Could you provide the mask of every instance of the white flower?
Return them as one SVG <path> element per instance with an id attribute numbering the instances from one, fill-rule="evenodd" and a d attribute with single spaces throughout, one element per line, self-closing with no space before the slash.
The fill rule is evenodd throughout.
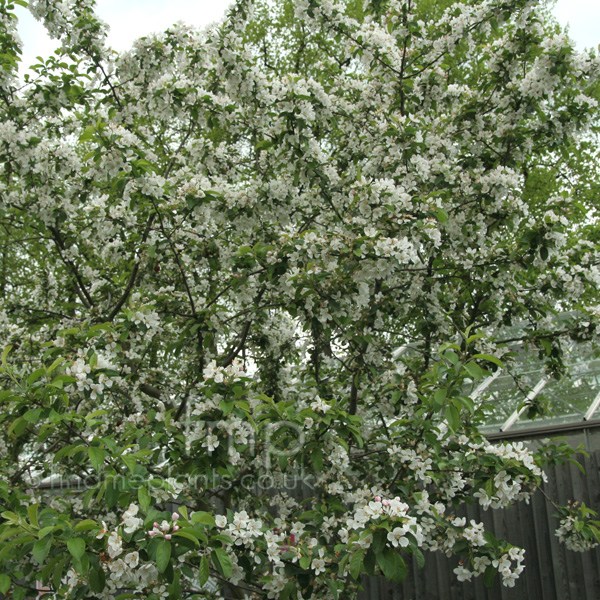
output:
<path id="1" fill-rule="evenodd" d="M 158 571 L 155 565 L 150 563 L 145 564 L 140 566 L 137 572 L 137 576 L 139 580 L 141 585 L 146 586 L 155 581 L 158 577 Z"/>
<path id="2" fill-rule="evenodd" d="M 319 575 L 321 573 L 325 572 L 325 561 L 321 558 L 314 558 L 311 564 L 311 568 L 315 571 L 315 575 Z"/>
<path id="3" fill-rule="evenodd" d="M 317 398 L 311 403 L 310 407 L 315 411 L 321 412 L 324 414 L 328 412 L 331 408 L 332 407 L 319 397 L 317 395 Z"/>
<path id="4" fill-rule="evenodd" d="M 132 569 L 134 569 L 139 563 L 139 554 L 136 550 L 132 552 L 127 554 L 124 558 L 124 562 Z"/>
<path id="5" fill-rule="evenodd" d="M 491 560 L 485 556 L 476 556 L 473 561 L 475 569 L 477 573 L 483 573 L 487 567 L 491 564 Z"/>
<path id="6" fill-rule="evenodd" d="M 226 516 L 222 515 L 217 515 L 215 518 L 215 522 L 218 528 L 223 528 L 227 525 L 228 521 Z"/>
<path id="7" fill-rule="evenodd" d="M 122 538 L 117 532 L 113 531 L 110 535 L 107 541 L 108 553 L 111 558 L 115 558 L 122 553 Z"/>
<path id="8" fill-rule="evenodd" d="M 408 538 L 405 537 L 406 532 L 405 528 L 401 527 L 397 527 L 390 531 L 387 535 L 387 539 L 391 542 L 394 547 L 398 547 L 399 544 L 402 548 L 408 546 L 409 542 Z"/>
<path id="9" fill-rule="evenodd" d="M 219 440 L 216 435 L 212 434 L 208 434 L 202 444 L 202 446 L 207 448 L 209 453 L 212 453 L 219 445 Z"/>
<path id="10" fill-rule="evenodd" d="M 454 572 L 457 576 L 458 581 L 462 582 L 466 581 L 470 581 L 474 573 L 470 571 L 461 566 L 454 568 Z"/>
<path id="11" fill-rule="evenodd" d="M 135 516 L 139 510 L 138 506 L 134 504 L 130 504 L 129 508 L 123 515 L 122 521 L 124 526 L 124 531 L 129 534 L 134 532 L 143 526 L 143 520 Z"/>
<path id="12" fill-rule="evenodd" d="M 160 525 L 160 530 L 165 533 L 169 531 L 171 526 L 171 525 L 168 521 L 164 520 L 163 520 Z"/>
<path id="13" fill-rule="evenodd" d="M 111 572 L 111 579 L 117 581 L 123 578 L 123 577 L 128 570 L 127 566 L 123 560 L 119 558 L 119 559 L 113 561 L 109 563 L 109 568 Z"/>
<path id="14" fill-rule="evenodd" d="M 96 539 L 100 539 L 105 536 L 108 531 L 107 525 L 106 525 L 105 521 L 102 521 L 102 527 L 100 531 L 96 536 Z"/>

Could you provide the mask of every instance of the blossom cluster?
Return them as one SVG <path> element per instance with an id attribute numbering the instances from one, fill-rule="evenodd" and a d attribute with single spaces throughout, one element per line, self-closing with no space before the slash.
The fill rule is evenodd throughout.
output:
<path id="1" fill-rule="evenodd" d="M 555 533 L 560 542 L 564 543 L 568 549 L 579 552 L 583 552 L 597 547 L 599 543 L 595 538 L 590 535 L 584 535 L 582 531 L 581 522 L 571 515 L 560 520 L 559 525 Z"/>

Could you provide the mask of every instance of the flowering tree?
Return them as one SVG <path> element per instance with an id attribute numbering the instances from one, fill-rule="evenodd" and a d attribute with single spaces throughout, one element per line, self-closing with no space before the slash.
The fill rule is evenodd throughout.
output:
<path id="1" fill-rule="evenodd" d="M 181 25 L 137 41 L 131 51 L 118 55 L 105 46 L 105 26 L 93 13 L 93 0 L 20 0 L 62 45 L 58 53 L 34 66 L 35 75 L 20 83 L 15 72 L 20 51 L 12 3 L 1 0 L 0 224 L 3 357 L 1 377 L 0 590 L 15 599 L 37 597 L 41 585 L 49 598 L 352 598 L 366 572 L 402 582 L 410 559 L 422 564 L 428 551 L 459 555 L 458 579 L 482 576 L 512 586 L 522 569 L 523 551 L 457 516 L 459 505 L 472 501 L 495 510 L 531 496 L 544 481 L 543 465 L 569 457 L 565 447 L 532 452 L 521 444 L 490 444 L 478 431 L 487 407 L 471 398 L 473 387 L 511 359 L 499 331 L 522 322 L 524 340 L 547 357 L 550 371 L 560 376 L 562 347 L 572 339 L 593 339 L 600 314 L 596 296 L 600 275 L 594 197 L 574 198 L 556 176 L 557 157 L 570 157 L 597 115 L 590 91 L 600 72 L 596 56 L 576 53 L 535 0 L 333 2 L 329 0 L 282 2 L 277 8 L 240 1 L 222 25 L 203 33 Z M 563 507 L 559 535 L 574 549 L 593 547 L 599 539 L 593 513 Z M 569 312 L 568 322 L 554 320 L 556 312 Z M 542 185 L 550 171 L 557 184 Z"/>

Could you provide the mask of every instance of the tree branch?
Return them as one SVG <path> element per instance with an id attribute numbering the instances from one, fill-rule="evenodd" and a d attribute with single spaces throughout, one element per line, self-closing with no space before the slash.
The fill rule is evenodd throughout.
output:
<path id="1" fill-rule="evenodd" d="M 106 321 L 112 322 L 115 318 L 127 300 L 134 286 L 139 270 L 140 263 L 136 262 L 130 275 L 126 288 L 118 301 L 108 316 Z M 141 240 L 142 244 L 146 242 L 151 229 L 152 224 L 157 213 L 153 212 L 148 219 L 144 233 Z"/>
<path id="2" fill-rule="evenodd" d="M 87 291 L 77 268 L 75 264 L 64 256 L 63 252 L 66 248 L 58 229 L 50 225 L 49 230 L 52 234 L 53 239 L 58 250 L 59 255 L 62 261 L 71 271 L 75 279 L 74 284 L 75 291 L 83 304 L 87 309 L 91 309 L 95 304 L 91 296 Z"/>

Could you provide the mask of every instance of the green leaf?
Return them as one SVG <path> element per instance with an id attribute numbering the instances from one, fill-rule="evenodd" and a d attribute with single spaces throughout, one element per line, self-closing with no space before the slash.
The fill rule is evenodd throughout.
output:
<path id="1" fill-rule="evenodd" d="M 123 462 L 128 468 L 132 475 L 133 473 L 134 475 L 137 462 L 137 460 L 135 456 L 131 454 L 124 454 L 119 458 L 121 458 Z"/>
<path id="2" fill-rule="evenodd" d="M 93 139 L 95 135 L 96 131 L 94 126 L 92 125 L 88 125 L 84 130 L 84 131 L 79 138 L 79 142 L 84 142 Z"/>
<path id="3" fill-rule="evenodd" d="M 7 367 L 7 361 L 6 361 L 8 354 L 11 350 L 12 349 L 12 345 L 10 344 L 6 346 L 5 347 L 2 354 L 1 360 L 4 367 Z"/>
<path id="4" fill-rule="evenodd" d="M 7 575 L 6 574 L 2 574 L 1 576 L 0 574 L 0 593 L 5 594 L 7 593 L 11 586 L 12 582 L 11 578 Z"/>
<path id="5" fill-rule="evenodd" d="M 344 554 L 339 564 L 338 571 L 338 572 L 340 576 L 344 574 L 346 565 L 349 559 L 350 555 L 351 554 L 345 553 L 347 554 Z"/>
<path id="6" fill-rule="evenodd" d="M 331 596 L 332 596 L 333 600 L 338 600 L 339 596 L 338 593 L 338 589 L 335 581 L 328 579 L 326 582 L 329 588 Z"/>
<path id="7" fill-rule="evenodd" d="M 39 530 L 38 535 L 38 537 L 40 540 L 47 536 L 50 533 L 55 530 L 60 529 L 58 526 L 54 525 L 52 526 L 48 526 L 43 528 Z"/>
<path id="8" fill-rule="evenodd" d="M 471 358 L 481 360 L 493 363 L 502 368 L 504 368 L 504 363 L 499 359 L 491 355 L 485 354 L 474 354 Z"/>
<path id="9" fill-rule="evenodd" d="M 140 487 L 138 490 L 138 500 L 143 511 L 147 511 L 151 503 L 152 498 L 146 487 Z"/>
<path id="10" fill-rule="evenodd" d="M 40 416 L 42 412 L 42 408 L 37 408 L 28 410 L 23 416 L 23 417 L 27 422 L 31 423 L 35 423 L 39 421 Z"/>
<path id="11" fill-rule="evenodd" d="M 189 530 L 185 529 L 180 529 L 172 535 L 177 536 L 178 536 L 189 540 L 193 542 L 194 542 L 194 544 L 199 546 L 200 544 L 198 537 L 193 533 Z"/>
<path id="12" fill-rule="evenodd" d="M 180 579 L 182 574 L 180 569 L 178 569 L 173 571 L 173 579 L 168 587 L 168 597 L 172 599 L 178 599 L 182 598 L 181 592 Z M 169 579 L 169 575 L 167 575 L 167 579 Z"/>
<path id="13" fill-rule="evenodd" d="M 263 140 L 259 142 L 258 142 L 255 147 L 256 150 L 265 150 L 273 146 L 274 142 L 271 140 Z"/>
<path id="14" fill-rule="evenodd" d="M 198 577 L 199 583 L 201 587 L 208 581 L 209 575 L 210 570 L 208 561 L 205 554 L 200 561 Z"/>
<path id="15" fill-rule="evenodd" d="M 54 378 L 52 382 L 47 385 L 54 387 L 58 389 L 63 389 L 64 383 L 73 383 L 77 380 L 73 377 L 68 375 L 59 375 Z"/>
<path id="16" fill-rule="evenodd" d="M 50 366 L 46 368 L 46 373 L 47 375 L 51 375 L 53 370 L 57 367 L 62 364 L 65 360 L 62 356 L 59 356 Z"/>
<path id="17" fill-rule="evenodd" d="M 311 462 L 314 468 L 317 472 L 321 472 L 323 468 L 323 452 L 318 448 L 314 448 L 310 455 Z"/>
<path id="18" fill-rule="evenodd" d="M 211 526 L 209 527 L 214 527 L 216 526 L 214 517 L 209 513 L 201 511 L 196 511 L 191 516 L 192 523 L 198 523 Z"/>
<path id="19" fill-rule="evenodd" d="M 494 494 L 494 487 L 493 480 L 489 479 L 488 479 L 484 485 L 484 490 L 489 497 L 492 497 Z"/>
<path id="20" fill-rule="evenodd" d="M 212 539 L 220 541 L 226 544 L 233 544 L 233 540 L 230 536 L 222 534 L 212 535 Z"/>
<path id="21" fill-rule="evenodd" d="M 1 513 L 2 517 L 11 523 L 19 523 L 20 519 L 20 518 L 15 512 L 9 511 L 5 511 Z"/>
<path id="22" fill-rule="evenodd" d="M 303 569 L 308 569 L 310 566 L 311 562 L 311 558 L 305 555 L 300 558 L 299 563 L 300 567 Z"/>
<path id="23" fill-rule="evenodd" d="M 102 592 L 105 586 L 105 574 L 102 567 L 92 569 L 89 575 L 89 581 L 90 587 L 92 591 L 98 593 Z"/>
<path id="24" fill-rule="evenodd" d="M 5 524 L 1 529 L 0 539 L 0 543 L 22 532 L 22 528 L 20 526 L 14 527 L 7 527 Z"/>
<path id="25" fill-rule="evenodd" d="M 376 559 L 376 555 L 372 548 L 366 552 L 363 563 L 364 568 L 367 575 L 371 576 L 375 576 Z"/>
<path id="26" fill-rule="evenodd" d="M 98 410 L 94 411 L 93 412 L 85 416 L 86 421 L 89 421 L 99 416 L 101 416 L 107 414 L 109 412 L 103 409 Z"/>
<path id="27" fill-rule="evenodd" d="M 104 463 L 104 459 L 106 456 L 106 451 L 98 446 L 92 446 L 88 448 L 88 453 L 92 467 L 98 472 Z"/>
<path id="28" fill-rule="evenodd" d="M 38 518 L 37 519 L 38 509 L 39 505 L 38 504 L 28 505 L 27 511 L 30 523 L 35 527 L 39 527 Z"/>
<path id="29" fill-rule="evenodd" d="M 417 562 L 418 568 L 421 569 L 424 567 L 425 563 L 425 558 L 423 552 L 418 548 L 414 548 L 412 551 L 415 558 Z"/>
<path id="30" fill-rule="evenodd" d="M 386 546 L 387 540 L 387 535 L 386 531 L 382 529 L 379 529 L 374 532 L 373 537 L 373 541 L 372 548 L 376 555 L 382 552 Z"/>
<path id="31" fill-rule="evenodd" d="M 475 405 L 472 399 L 467 396 L 459 396 L 457 399 L 459 403 L 463 405 L 471 414 L 475 414 Z"/>
<path id="32" fill-rule="evenodd" d="M 484 373 L 483 369 L 473 362 L 468 362 L 464 364 L 465 371 L 466 370 L 474 381 L 479 381 L 483 377 Z"/>
<path id="33" fill-rule="evenodd" d="M 456 432 L 458 430 L 460 423 L 460 414 L 458 409 L 451 403 L 446 409 L 445 413 L 445 417 L 448 423 L 449 428 L 452 432 Z"/>
<path id="34" fill-rule="evenodd" d="M 223 416 L 227 416 L 230 413 L 234 406 L 234 402 L 230 402 L 225 400 L 221 400 L 219 404 L 219 406 L 222 412 L 223 412 Z"/>
<path id="35" fill-rule="evenodd" d="M 445 401 L 447 394 L 447 388 L 439 388 L 434 394 L 433 398 L 434 402 L 433 403 L 435 408 L 439 410 L 444 406 Z"/>
<path id="36" fill-rule="evenodd" d="M 455 365 L 457 364 L 459 360 L 459 356 L 454 352 L 450 351 L 443 353 L 443 358 L 447 359 L 451 364 Z"/>
<path id="37" fill-rule="evenodd" d="M 493 587 L 494 581 L 497 571 L 492 565 L 489 565 L 484 572 L 483 581 L 486 588 L 490 589 Z"/>
<path id="38" fill-rule="evenodd" d="M 76 538 L 72 538 L 67 541 L 67 545 L 68 549 L 72 556 L 76 559 L 80 559 L 85 552 L 85 543 L 84 538 L 78 537 Z"/>
<path id="39" fill-rule="evenodd" d="M 97 521 L 90 519 L 85 519 L 77 524 L 75 527 L 75 531 L 78 532 L 87 531 L 95 529 L 100 529 Z"/>
<path id="40" fill-rule="evenodd" d="M 34 383 L 43 376 L 46 375 L 46 369 L 44 368 L 39 368 L 34 371 L 28 376 L 26 381 L 28 385 L 32 385 Z"/>
<path id="41" fill-rule="evenodd" d="M 288 581 L 278 597 L 279 600 L 288 600 L 293 592 L 294 592 L 296 588 L 296 584 L 295 581 Z"/>
<path id="42" fill-rule="evenodd" d="M 171 555 L 171 544 L 168 540 L 162 539 L 159 543 L 156 552 L 156 562 L 159 572 L 163 573 L 166 569 L 169 563 Z"/>
<path id="43" fill-rule="evenodd" d="M 350 572 L 352 577 L 356 580 L 358 580 L 360 575 L 363 563 L 363 560 L 366 550 L 361 548 L 354 553 L 350 561 Z"/>
<path id="44" fill-rule="evenodd" d="M 21 436 L 27 428 L 28 423 L 23 417 L 19 417 L 12 423 L 8 430 L 8 434 L 17 437 Z"/>
<path id="45" fill-rule="evenodd" d="M 57 589 L 59 588 L 62 580 L 64 567 L 68 560 L 68 557 L 65 557 L 57 563 L 54 569 L 52 579 L 54 587 Z"/>
<path id="46" fill-rule="evenodd" d="M 386 578 L 401 583 L 406 578 L 408 571 L 404 561 L 398 552 L 389 547 L 384 550 L 384 552 L 377 555 L 377 561 L 383 573 Z"/>
<path id="47" fill-rule="evenodd" d="M 441 223 L 446 223 L 448 220 L 448 214 L 445 210 L 440 208 L 436 212 L 437 220 Z"/>
<path id="48" fill-rule="evenodd" d="M 27 595 L 27 588 L 23 587 L 16 587 L 13 591 L 11 595 L 11 600 L 25 600 L 25 596 Z"/>
<path id="49" fill-rule="evenodd" d="M 233 565 L 231 559 L 225 550 L 221 548 L 217 548 L 212 551 L 211 555 L 213 563 L 222 576 L 228 579 L 232 573 L 233 569 Z"/>
<path id="50" fill-rule="evenodd" d="M 32 553 L 33 557 L 39 564 L 43 564 L 50 550 L 52 542 L 51 538 L 43 540 L 39 540 L 34 543 Z"/>

